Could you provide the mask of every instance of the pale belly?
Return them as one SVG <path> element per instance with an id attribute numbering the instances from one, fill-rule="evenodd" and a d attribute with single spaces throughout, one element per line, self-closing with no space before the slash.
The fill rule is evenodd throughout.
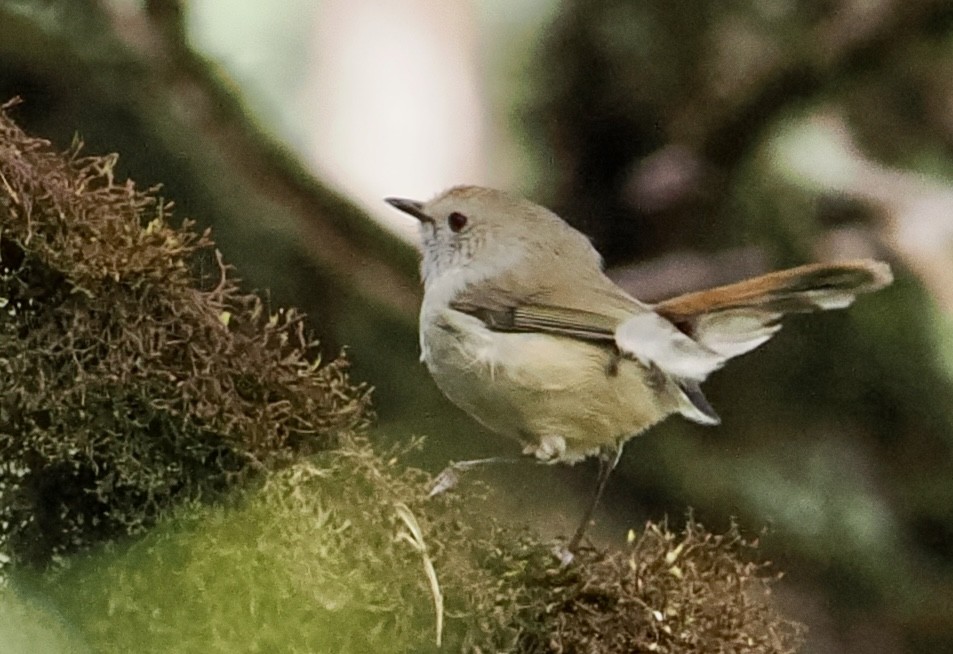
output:
<path id="1" fill-rule="evenodd" d="M 422 359 L 439 387 L 448 398 L 490 429 L 523 442 L 528 451 L 542 458 L 572 462 L 594 453 L 602 446 L 615 446 L 673 412 L 674 406 L 648 384 L 648 372 L 638 363 L 628 360 L 613 362 L 612 349 L 569 338 L 533 333 L 507 333 L 490 331 L 476 318 L 454 311 L 446 311 L 421 329 Z"/>

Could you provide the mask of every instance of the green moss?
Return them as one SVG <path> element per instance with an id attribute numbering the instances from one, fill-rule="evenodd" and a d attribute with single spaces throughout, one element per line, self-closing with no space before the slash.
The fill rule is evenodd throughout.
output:
<path id="1" fill-rule="evenodd" d="M 705 652 L 716 651 L 793 652 L 800 640 L 800 628 L 781 617 L 771 605 L 769 591 L 774 575 L 752 560 L 753 546 L 733 531 L 715 536 L 691 520 L 680 534 L 650 523 L 620 551 L 582 551 L 571 566 L 560 566 L 552 547 L 526 532 L 512 532 L 490 522 L 475 524 L 466 519 L 469 496 L 426 500 L 427 476 L 401 467 L 397 456 L 378 457 L 363 443 L 355 442 L 273 474 L 226 506 L 191 505 L 138 541 L 88 555 L 34 581 L 35 589 L 49 596 L 97 652 L 377 652 L 436 651 L 437 615 L 423 559 L 432 561 L 444 603 L 441 651 L 574 652 Z M 404 514 L 419 526 L 423 550 L 400 536 L 409 529 Z"/>
<path id="2" fill-rule="evenodd" d="M 49 607 L 15 592 L 9 588 L 0 588 L 0 650 L 6 654 L 85 654 L 89 651 L 79 634 L 69 627 L 65 620 Z"/>
<path id="3" fill-rule="evenodd" d="M 258 487 L 245 492 L 227 506 L 188 505 L 141 540 L 124 545 L 114 545 L 46 575 L 39 584 L 99 652 L 281 651 L 286 652 L 394 652 L 435 650 L 436 618 L 420 552 L 397 537 L 405 528 L 396 507 L 406 505 L 424 528 L 453 539 L 453 550 L 436 545 L 428 553 L 440 568 L 440 582 L 459 591 L 462 577 L 473 583 L 474 565 L 461 559 L 460 543 L 484 542 L 469 528 L 454 523 L 448 512 L 422 510 L 422 488 L 418 475 L 397 472 L 394 462 L 384 463 L 362 445 L 354 446 L 300 463 L 272 475 Z M 457 592 L 448 600 L 446 639 L 457 646 L 480 630 L 471 628 L 469 594 Z M 498 631 L 503 614 L 490 621 Z"/>

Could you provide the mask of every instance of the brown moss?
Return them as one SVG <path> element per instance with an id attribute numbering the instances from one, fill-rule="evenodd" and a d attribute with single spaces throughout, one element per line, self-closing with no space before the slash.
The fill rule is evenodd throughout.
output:
<path id="1" fill-rule="evenodd" d="M 45 141 L 28 136 L 8 118 L 5 106 L 0 114 L 0 468 L 0 549 L 15 560 L 42 563 L 55 556 L 119 534 L 139 532 L 175 501 L 212 495 L 257 470 L 283 464 L 302 452 L 330 447 L 340 431 L 361 427 L 367 419 L 367 390 L 349 382 L 343 357 L 321 366 L 298 313 L 289 310 L 272 315 L 257 297 L 241 293 L 207 233 L 197 233 L 189 220 L 173 227 L 170 207 L 154 194 L 113 178 L 114 157 L 81 157 L 78 144 L 65 154 L 56 153 Z"/>
<path id="2" fill-rule="evenodd" d="M 621 549 L 581 551 L 570 566 L 560 566 L 551 548 L 542 546 L 533 536 L 501 539 L 486 550 L 480 566 L 484 585 L 470 587 L 471 633 L 479 633 L 484 640 L 473 641 L 473 651 L 514 651 L 526 654 L 556 654 L 658 652 L 673 654 L 723 652 L 741 652 L 756 654 L 791 654 L 802 645 L 804 628 L 780 614 L 772 601 L 771 588 L 781 575 L 772 572 L 769 564 L 757 560 L 757 542 L 743 538 L 735 526 L 723 534 L 714 534 L 690 517 L 681 532 L 650 522 Z"/>
<path id="3" fill-rule="evenodd" d="M 542 620 L 549 623 L 546 635 L 530 635 L 523 652 L 658 652 L 672 654 L 722 652 L 772 653 L 795 652 L 801 643 L 802 627 L 783 618 L 771 604 L 771 585 L 777 578 L 766 564 L 756 562 L 756 542 L 743 539 L 734 527 L 724 534 L 713 534 L 690 518 L 681 533 L 670 531 L 666 526 L 647 523 L 640 535 L 631 534 L 628 549 L 591 554 L 555 594 L 560 599 L 551 602 Z"/>

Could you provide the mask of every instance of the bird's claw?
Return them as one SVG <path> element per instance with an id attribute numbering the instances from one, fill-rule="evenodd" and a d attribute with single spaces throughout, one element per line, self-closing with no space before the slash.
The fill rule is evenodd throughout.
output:
<path id="1" fill-rule="evenodd" d="M 455 487 L 459 482 L 459 477 L 458 470 L 453 464 L 444 469 L 438 476 L 434 484 L 428 494 L 428 499 L 443 493 Z"/>
<path id="2" fill-rule="evenodd" d="M 551 550 L 553 554 L 560 563 L 560 568 L 566 568 L 573 563 L 575 556 L 571 550 L 564 545 L 560 544 L 556 544 Z"/>
<path id="3" fill-rule="evenodd" d="M 461 474 L 478 467 L 490 464 L 509 463 L 516 462 L 513 459 L 493 457 L 489 458 L 461 461 L 455 462 L 446 467 L 438 476 L 433 486 L 428 494 L 428 499 L 454 488 L 459 483 Z"/>

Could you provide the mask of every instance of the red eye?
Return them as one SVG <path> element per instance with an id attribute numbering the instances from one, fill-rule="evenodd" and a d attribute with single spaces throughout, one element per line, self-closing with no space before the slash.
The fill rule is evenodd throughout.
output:
<path id="1" fill-rule="evenodd" d="M 447 221 L 448 225 L 453 232 L 458 232 L 461 230 L 467 225 L 468 219 L 465 215 L 457 212 L 454 212 L 448 215 Z"/>

